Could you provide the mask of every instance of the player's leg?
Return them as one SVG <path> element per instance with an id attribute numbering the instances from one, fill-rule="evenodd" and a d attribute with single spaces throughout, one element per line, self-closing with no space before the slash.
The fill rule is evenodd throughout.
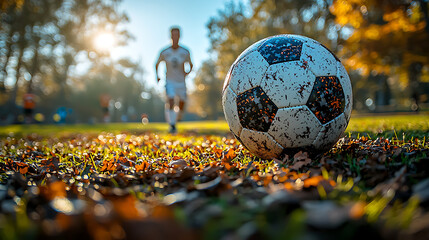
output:
<path id="1" fill-rule="evenodd" d="M 177 116 L 175 111 L 174 110 L 174 98 L 176 94 L 175 92 L 175 88 L 174 83 L 168 82 L 167 80 L 166 87 L 166 91 L 167 99 L 165 107 L 165 117 L 167 122 L 170 126 L 170 132 L 172 133 L 176 132 L 176 127 L 175 127 Z"/>
<path id="2" fill-rule="evenodd" d="M 177 120 L 180 121 L 182 120 L 185 108 L 185 106 L 187 98 L 186 87 L 185 83 L 181 84 L 180 85 L 177 89 L 177 94 L 179 97 L 179 104 L 178 106 L 179 108 Z"/>
<path id="3" fill-rule="evenodd" d="M 30 124 L 32 121 L 32 109 L 28 108 L 25 108 L 24 111 L 25 120 L 24 122 L 28 124 Z"/>
<path id="4" fill-rule="evenodd" d="M 186 103 L 187 102 L 181 99 L 179 101 L 179 110 L 177 118 L 177 121 L 181 121 L 183 117 L 185 105 Z"/>
<path id="5" fill-rule="evenodd" d="M 168 98 L 165 108 L 166 110 L 165 115 L 166 113 L 166 118 L 167 122 L 170 126 L 170 133 L 175 133 L 176 131 L 176 126 L 177 115 L 175 111 L 174 110 L 174 98 Z"/>
<path id="6" fill-rule="evenodd" d="M 103 122 L 106 123 L 110 122 L 109 110 L 108 107 L 104 107 L 102 108 L 103 114 Z"/>

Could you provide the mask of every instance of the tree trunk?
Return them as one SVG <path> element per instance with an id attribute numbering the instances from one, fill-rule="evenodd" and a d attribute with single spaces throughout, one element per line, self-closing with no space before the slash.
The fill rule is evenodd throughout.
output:
<path id="1" fill-rule="evenodd" d="M 5 82 L 7 77 L 7 67 L 9 63 L 10 58 L 13 52 L 12 46 L 13 46 L 12 38 L 14 31 L 11 29 L 10 28 L 9 34 L 6 40 L 6 50 L 5 61 L 2 67 L 2 68 L 1 72 L 2 76 L 0 79 L 0 92 L 4 93 L 6 90 L 5 86 Z"/>
<path id="2" fill-rule="evenodd" d="M 21 77 L 21 70 L 24 52 L 24 48 L 23 44 L 20 44 L 19 53 L 17 60 L 16 74 L 15 77 L 16 79 L 14 87 L 9 99 L 9 111 L 15 116 L 17 115 L 16 100 L 17 95 L 19 86 L 19 81 Z M 21 38 L 20 41 L 23 41 L 24 35 L 23 37 L 23 33 L 20 37 Z"/>
<path id="3" fill-rule="evenodd" d="M 414 112 L 419 110 L 420 96 L 420 78 L 422 71 L 422 66 L 423 66 L 421 62 L 414 62 L 412 63 L 411 63 L 408 70 L 409 84 L 412 103 L 411 108 Z"/>
<path id="4" fill-rule="evenodd" d="M 428 6 L 428 2 L 423 0 L 420 0 L 420 4 L 421 10 L 423 14 L 426 24 L 425 29 L 428 34 L 429 32 L 429 15 Z"/>
<path id="5" fill-rule="evenodd" d="M 36 38 L 34 49 L 34 53 L 31 70 L 30 71 L 30 78 L 28 84 L 27 92 L 30 93 L 32 93 L 33 89 L 33 82 L 35 77 L 38 73 L 39 69 L 39 57 L 38 53 L 39 49 L 39 41 L 37 37 Z"/>
<path id="6" fill-rule="evenodd" d="M 66 106 L 68 102 L 67 99 L 67 94 L 66 90 L 68 75 L 69 75 L 69 71 L 71 64 L 66 64 L 65 67 L 64 71 L 61 76 L 59 80 L 60 89 L 59 92 L 58 98 L 59 102 L 58 103 L 62 106 Z"/>

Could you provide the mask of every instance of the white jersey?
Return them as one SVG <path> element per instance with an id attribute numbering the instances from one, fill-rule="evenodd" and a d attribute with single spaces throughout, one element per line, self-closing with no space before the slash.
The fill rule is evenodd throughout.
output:
<path id="1" fill-rule="evenodd" d="M 177 82 L 185 82 L 185 74 L 184 63 L 187 62 L 191 64 L 190 54 L 188 50 L 180 46 L 176 49 L 171 48 L 173 47 L 168 47 L 161 52 L 158 61 L 159 64 L 163 60 L 166 64 L 166 81 Z"/>

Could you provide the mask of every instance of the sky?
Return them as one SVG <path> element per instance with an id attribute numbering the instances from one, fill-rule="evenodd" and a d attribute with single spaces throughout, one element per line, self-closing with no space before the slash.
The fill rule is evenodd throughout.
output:
<path id="1" fill-rule="evenodd" d="M 130 0 L 124 0 L 120 7 L 129 16 L 129 22 L 125 27 L 134 37 L 127 46 L 116 49 L 112 54 L 112 58 L 127 57 L 136 61 L 140 61 L 145 72 L 144 79 L 147 86 L 154 86 L 159 92 L 163 91 L 164 80 L 163 79 L 165 68 L 159 68 L 162 79 L 159 85 L 156 83 L 155 70 L 155 64 L 161 50 L 171 44 L 170 35 L 170 27 L 177 24 L 181 29 L 181 36 L 179 44 L 189 49 L 194 66 L 192 73 L 187 78 L 187 85 L 192 88 L 192 80 L 203 61 L 209 58 L 209 54 L 208 50 L 210 45 L 208 35 L 208 30 L 206 26 L 211 16 L 217 16 L 218 10 L 224 9 L 225 4 L 231 2 L 231 0 Z"/>

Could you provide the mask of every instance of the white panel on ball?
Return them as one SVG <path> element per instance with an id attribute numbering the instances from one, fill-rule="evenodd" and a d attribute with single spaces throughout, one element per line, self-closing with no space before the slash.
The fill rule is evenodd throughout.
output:
<path id="1" fill-rule="evenodd" d="M 317 76 L 331 76 L 337 74 L 337 63 L 338 61 L 330 51 L 326 49 L 323 45 L 319 44 L 309 43 L 305 43 L 303 46 L 300 60 L 305 63 L 312 72 Z"/>
<path id="2" fill-rule="evenodd" d="M 301 67 L 302 61 L 290 61 L 271 65 L 270 65 L 261 83 L 261 86 L 270 98 L 276 105 L 278 108 L 299 106 L 306 104 L 313 87 L 315 76 L 309 69 Z"/>
<path id="3" fill-rule="evenodd" d="M 245 147 L 251 150 L 253 154 L 254 154 L 263 159 L 269 159 L 278 158 L 284 149 L 270 136 L 265 132 L 260 132 L 247 129 L 243 128 L 241 133 L 240 138 Z"/>
<path id="4" fill-rule="evenodd" d="M 300 107 L 285 108 L 279 109 L 272 123 L 268 132 L 277 142 L 285 148 L 293 148 L 297 147 L 310 146 L 313 142 L 317 136 L 322 127 L 321 123 L 318 120 L 307 106 L 298 106 Z"/>
<path id="5" fill-rule="evenodd" d="M 226 120 L 229 126 L 231 131 L 237 136 L 239 136 L 242 128 L 240 122 L 237 110 L 236 97 L 237 97 L 235 93 L 229 88 L 231 87 L 227 87 L 222 97 L 222 103 Z"/>
<path id="6" fill-rule="evenodd" d="M 252 88 L 258 86 L 268 67 L 268 64 L 264 58 L 256 50 L 248 55 L 238 62 L 236 64 L 231 72 L 230 80 L 229 85 L 233 91 L 237 94 L 239 94 Z"/>
<path id="7" fill-rule="evenodd" d="M 343 65 L 339 61 L 337 64 L 337 77 L 338 77 L 341 84 L 344 92 L 345 102 L 345 106 L 344 113 L 347 121 L 347 123 L 350 119 L 352 108 L 352 103 L 353 105 L 352 98 L 353 100 L 352 92 L 352 88 L 349 76 L 346 70 Z"/>
<path id="8" fill-rule="evenodd" d="M 261 44 L 267 40 L 268 39 L 263 39 L 261 40 L 260 40 L 250 46 L 243 51 L 237 58 L 234 62 L 233 65 L 239 61 L 244 57 L 251 53 L 252 51 L 256 51 Z"/>
<path id="9" fill-rule="evenodd" d="M 313 143 L 313 145 L 316 149 L 327 150 L 329 150 L 326 148 L 332 147 L 338 140 L 342 135 L 346 129 L 348 124 L 348 123 L 345 116 L 343 112 L 341 115 L 327 123 L 322 127 L 322 129 Z"/>
<path id="10" fill-rule="evenodd" d="M 222 92 L 224 92 L 229 85 L 230 77 L 234 65 L 232 65 L 228 71 L 224 81 L 223 88 Z"/>

